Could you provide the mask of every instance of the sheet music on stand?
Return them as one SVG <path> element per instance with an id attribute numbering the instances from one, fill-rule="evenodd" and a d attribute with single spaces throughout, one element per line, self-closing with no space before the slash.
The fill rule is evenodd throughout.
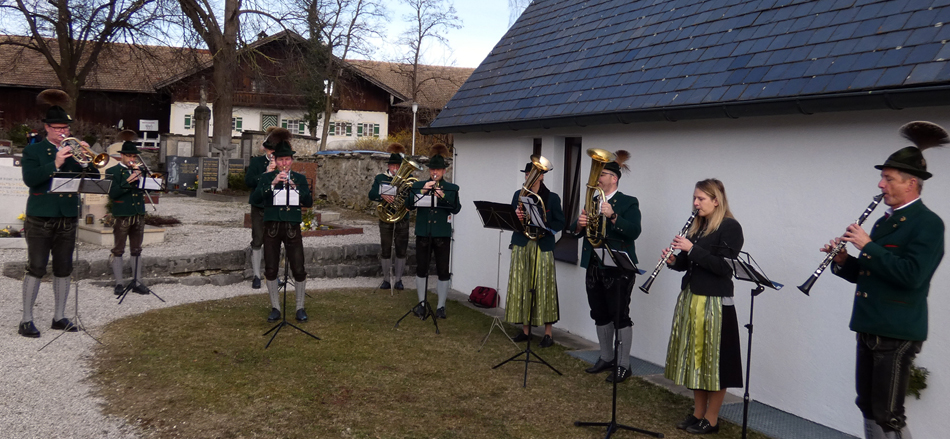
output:
<path id="1" fill-rule="evenodd" d="M 77 176 L 72 178 L 54 177 L 51 181 L 50 193 L 80 193 L 103 194 L 108 194 L 112 181 L 107 179 L 99 179 L 81 178 Z"/>
<path id="2" fill-rule="evenodd" d="M 397 189 L 396 187 L 389 184 L 383 183 L 381 185 L 380 183 L 380 188 L 379 192 L 380 196 L 386 195 L 395 196 L 397 195 Z"/>
<path id="3" fill-rule="evenodd" d="M 164 186 L 164 180 L 161 178 L 156 178 L 148 176 L 139 179 L 138 189 L 147 190 L 158 191 L 162 191 Z"/>
<path id="4" fill-rule="evenodd" d="M 605 267 L 617 267 L 629 271 L 634 271 L 638 274 L 644 274 L 646 271 L 638 269 L 628 253 L 624 251 L 614 250 L 610 250 L 610 253 L 614 256 L 608 255 L 608 249 L 604 247 L 600 247 L 592 249 L 596 255 L 602 262 Z"/>
<path id="5" fill-rule="evenodd" d="M 273 206 L 300 206 L 299 196 L 299 192 L 294 188 L 278 188 L 273 190 Z"/>
<path id="6" fill-rule="evenodd" d="M 728 258 L 724 258 L 733 270 L 734 276 L 736 279 L 755 283 L 759 285 L 777 290 L 779 290 L 785 285 L 770 280 L 766 275 L 762 273 L 762 270 L 748 252 L 740 251 L 740 258 L 743 254 L 748 260 L 744 261 L 738 257 L 734 259 Z"/>
<path id="7" fill-rule="evenodd" d="M 428 194 L 416 194 L 413 201 L 416 208 L 433 208 L 433 197 Z"/>

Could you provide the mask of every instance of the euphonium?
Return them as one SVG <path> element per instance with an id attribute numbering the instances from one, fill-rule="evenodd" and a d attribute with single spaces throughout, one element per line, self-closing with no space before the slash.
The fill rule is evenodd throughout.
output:
<path id="1" fill-rule="evenodd" d="M 403 156 L 402 163 L 389 184 L 397 189 L 392 203 L 383 202 L 377 205 L 376 213 L 381 221 L 392 224 L 402 220 L 408 212 L 406 205 L 406 201 L 409 196 L 411 187 L 418 179 L 410 175 L 414 172 L 422 169 L 421 166 L 417 163 Z"/>
<path id="2" fill-rule="evenodd" d="M 72 156 L 79 164 L 93 164 L 96 168 L 101 168 L 107 165 L 109 161 L 109 157 L 106 153 L 96 154 L 83 144 L 76 138 L 63 136 L 61 143 L 62 146 L 70 148 Z"/>
<path id="3" fill-rule="evenodd" d="M 549 160 L 541 156 L 532 155 L 531 159 L 532 167 L 528 174 L 525 183 L 519 196 L 519 200 L 524 197 L 532 197 L 536 199 L 541 213 L 543 221 L 547 222 L 545 204 L 539 195 L 529 189 L 539 180 L 544 173 L 554 169 Z M 543 224 L 532 224 L 528 213 L 524 210 L 520 201 L 519 205 L 525 213 L 522 219 L 522 224 L 524 229 L 524 233 L 530 240 L 537 240 L 542 236 Z"/>
<path id="4" fill-rule="evenodd" d="M 606 199 L 606 194 L 598 185 L 598 180 L 602 171 L 607 163 L 615 160 L 614 154 L 608 151 L 601 149 L 592 148 L 587 150 L 587 155 L 591 156 L 592 162 L 585 201 L 585 210 L 587 213 L 588 222 L 586 228 L 586 236 L 591 245 L 596 248 L 600 246 L 606 238 L 606 233 L 607 221 L 601 213 L 599 203 Z"/>

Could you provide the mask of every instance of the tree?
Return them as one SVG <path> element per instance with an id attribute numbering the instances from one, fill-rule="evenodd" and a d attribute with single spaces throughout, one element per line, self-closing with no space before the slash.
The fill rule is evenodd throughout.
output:
<path id="1" fill-rule="evenodd" d="M 408 78 L 410 89 L 411 98 L 413 102 L 418 102 L 419 90 L 424 83 L 436 79 L 420 75 L 419 67 L 422 62 L 427 43 L 432 40 L 448 48 L 448 41 L 444 34 L 453 29 L 458 29 L 462 27 L 461 21 L 456 14 L 454 7 L 451 3 L 445 0 L 400 0 L 412 8 L 414 14 L 403 17 L 411 25 L 401 36 L 400 43 L 408 47 L 409 51 L 405 61 L 410 66 L 405 74 Z"/>
<path id="2" fill-rule="evenodd" d="M 155 25 L 161 16 L 159 0 L 0 0 L 0 13 L 6 16 L 4 23 L 8 24 L 0 32 L 7 36 L 0 40 L 0 45 L 10 45 L 37 52 L 45 58 L 55 73 L 62 89 L 72 98 L 67 111 L 74 116 L 76 103 L 90 73 L 96 68 L 99 56 L 107 44 L 120 40 L 135 41 L 138 35 L 153 34 L 156 29 Z M 17 62 L 13 59 L 4 62 Z"/>
<path id="3" fill-rule="evenodd" d="M 339 98 L 341 85 L 340 80 L 346 70 L 342 61 L 352 54 L 371 55 L 373 48 L 369 41 L 370 37 L 379 35 L 379 21 L 385 17 L 386 11 L 380 0 L 302 0 L 306 13 L 305 22 L 310 43 L 310 50 L 314 51 L 315 61 L 323 69 L 319 74 L 321 83 L 315 84 L 323 87 L 325 99 L 321 102 L 308 100 L 308 123 L 313 127 L 320 118 L 324 121 L 321 137 L 321 150 L 325 150 L 335 100 Z M 321 103 L 323 108 L 319 113 L 315 111 Z M 311 107 L 310 102 L 316 104 Z"/>
<path id="4" fill-rule="evenodd" d="M 509 0 L 509 27 L 514 24 L 532 0 Z"/>

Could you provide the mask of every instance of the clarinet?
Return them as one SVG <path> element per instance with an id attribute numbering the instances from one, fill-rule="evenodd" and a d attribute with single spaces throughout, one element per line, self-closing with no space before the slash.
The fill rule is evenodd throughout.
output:
<path id="1" fill-rule="evenodd" d="M 672 244 L 671 244 L 645 283 L 638 288 L 645 293 L 649 295 L 649 291 L 655 279 L 674 249 Z M 698 213 L 698 210 L 693 210 L 691 215 L 681 230 L 677 235 L 680 236 L 685 236 Z"/>
<path id="2" fill-rule="evenodd" d="M 798 289 L 807 295 L 818 278 L 833 260 L 835 256 L 843 250 L 847 242 L 841 241 L 828 253 L 826 257 L 815 271 Z M 854 224 L 860 226 L 875 209 L 883 198 L 884 194 L 879 194 L 873 198 L 871 203 L 865 210 Z"/>

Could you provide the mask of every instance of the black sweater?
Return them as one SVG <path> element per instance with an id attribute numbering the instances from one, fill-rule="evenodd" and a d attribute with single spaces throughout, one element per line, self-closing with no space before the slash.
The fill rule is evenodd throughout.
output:
<path id="1" fill-rule="evenodd" d="M 685 289 L 688 284 L 692 293 L 698 295 L 732 297 L 734 292 L 732 277 L 733 271 L 724 258 L 734 258 L 738 256 L 744 242 L 741 225 L 734 218 L 724 218 L 717 231 L 700 238 L 690 237 L 693 247 L 689 253 L 682 251 L 677 254 L 674 262 L 669 268 L 678 271 L 686 271 L 681 284 L 681 289 Z"/>

